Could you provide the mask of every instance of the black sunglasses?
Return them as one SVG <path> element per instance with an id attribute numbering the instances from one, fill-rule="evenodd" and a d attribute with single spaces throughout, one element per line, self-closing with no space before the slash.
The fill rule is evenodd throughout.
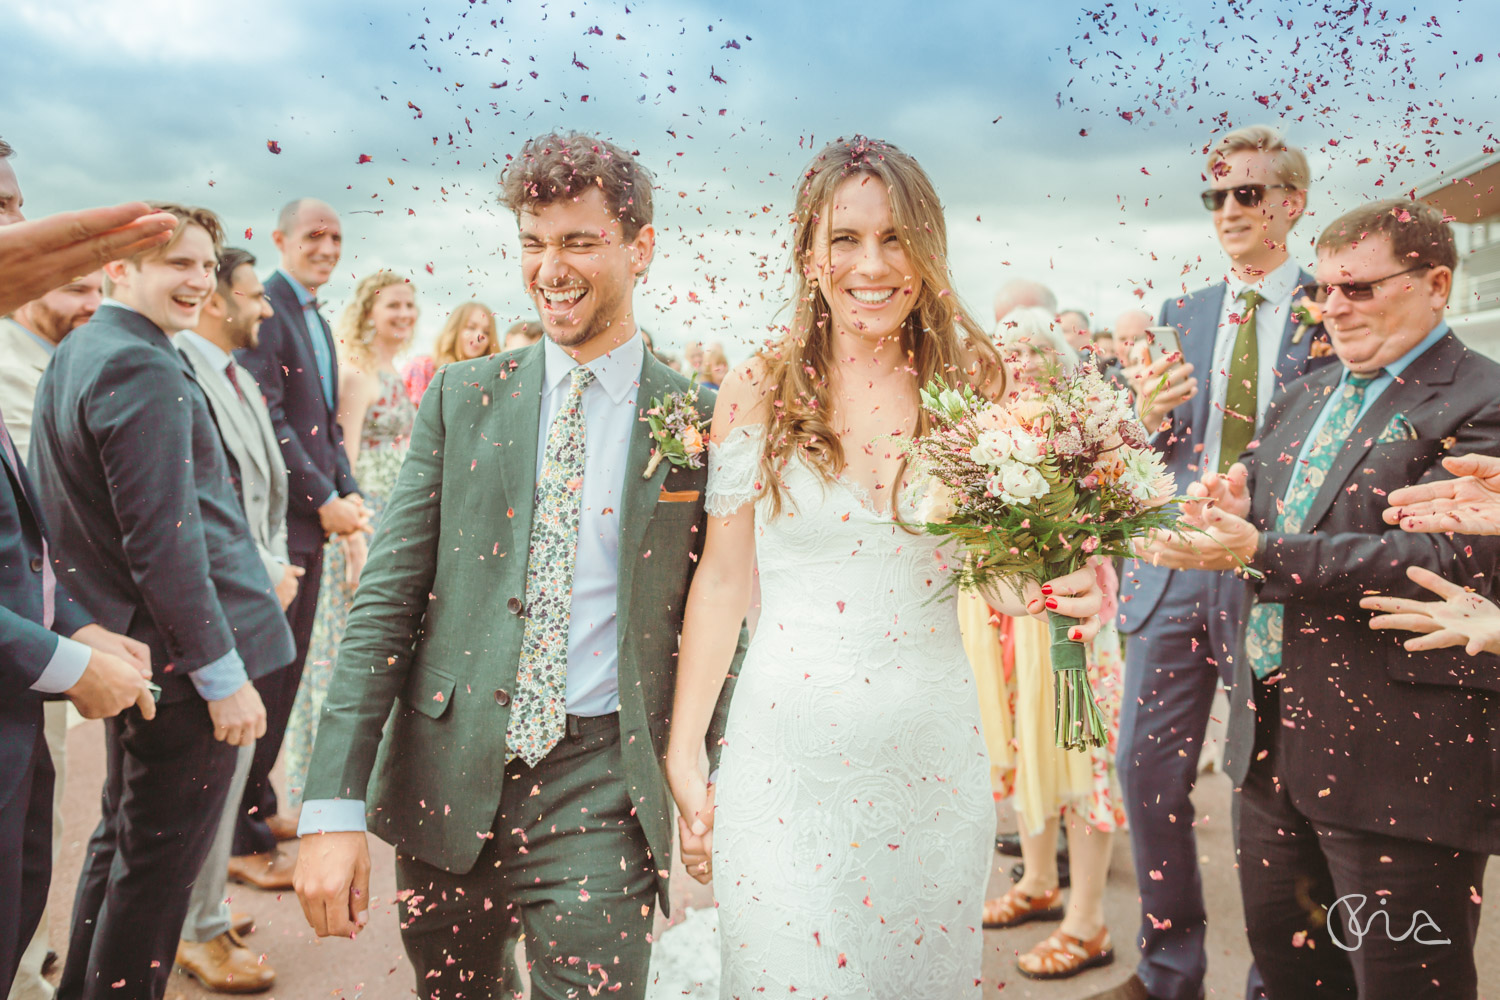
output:
<path id="1" fill-rule="evenodd" d="M 1430 270 L 1434 265 L 1429 263 L 1416 266 L 1368 281 L 1353 281 L 1327 284 L 1313 283 L 1304 286 L 1304 293 L 1320 304 L 1325 303 L 1335 290 L 1341 292 L 1345 298 L 1351 301 L 1370 301 L 1374 296 L 1374 291 L 1376 286 L 1390 279 L 1419 271 Z"/>
<path id="2" fill-rule="evenodd" d="M 1239 205 L 1248 208 L 1259 206 L 1263 201 L 1267 190 L 1274 188 L 1291 189 L 1286 185 L 1249 184 L 1230 188 L 1204 190 L 1200 196 L 1204 207 L 1211 211 L 1219 211 L 1224 205 L 1228 196 L 1232 194 Z"/>

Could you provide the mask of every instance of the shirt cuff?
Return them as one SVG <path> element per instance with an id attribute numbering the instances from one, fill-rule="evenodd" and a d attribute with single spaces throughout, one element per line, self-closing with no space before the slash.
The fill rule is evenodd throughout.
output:
<path id="1" fill-rule="evenodd" d="M 366 832 L 365 804 L 362 800 L 344 799 L 328 800 L 308 800 L 303 803 L 297 832 L 299 837 L 311 834 L 339 832 Z"/>
<path id="2" fill-rule="evenodd" d="M 324 505 L 341 498 L 339 493 L 336 488 L 330 494 L 324 503 Z"/>
<path id="3" fill-rule="evenodd" d="M 236 650 L 232 649 L 222 657 L 190 673 L 190 677 L 200 696 L 206 701 L 217 701 L 231 696 L 248 682 L 248 676 L 242 659 Z"/>
<path id="4" fill-rule="evenodd" d="M 92 652 L 91 647 L 70 638 L 59 636 L 57 645 L 52 656 L 40 676 L 31 686 L 31 690 L 44 694 L 57 694 L 65 692 L 78 683 L 85 672 Z"/>
<path id="5" fill-rule="evenodd" d="M 714 768 L 708 776 L 707 783 L 711 785 L 717 784 L 720 768 Z"/>

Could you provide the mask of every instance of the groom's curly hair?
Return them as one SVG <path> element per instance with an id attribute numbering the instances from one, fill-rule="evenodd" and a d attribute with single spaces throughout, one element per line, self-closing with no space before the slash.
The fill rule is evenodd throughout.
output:
<path id="1" fill-rule="evenodd" d="M 579 195 L 590 186 L 598 186 L 611 212 L 620 220 L 625 239 L 633 240 L 642 227 L 653 222 L 652 173 L 635 160 L 633 154 L 608 140 L 573 131 L 547 133 L 528 140 L 501 175 L 501 203 L 519 216 L 521 211 L 545 205 Z"/>

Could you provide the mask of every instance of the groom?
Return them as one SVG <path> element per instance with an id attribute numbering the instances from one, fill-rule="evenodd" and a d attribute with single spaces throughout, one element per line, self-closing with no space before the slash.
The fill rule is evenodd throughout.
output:
<path id="1" fill-rule="evenodd" d="M 645 996 L 653 897 L 665 904 L 672 843 L 669 794 L 660 765 L 667 739 L 684 602 L 704 537 L 706 472 L 661 461 L 647 474 L 654 443 L 641 411 L 691 385 L 643 349 L 632 306 L 633 285 L 652 261 L 652 176 L 624 150 L 599 138 L 564 132 L 531 139 L 503 175 L 502 200 L 519 218 L 523 280 L 548 334 L 538 345 L 440 371 L 420 408 L 411 448 L 371 549 L 325 704 L 307 782 L 295 883 L 307 917 L 319 936 L 356 933 L 367 919 L 369 862 L 365 826 L 396 846 L 402 936 L 423 998 L 519 996 L 514 945 L 524 935 L 534 997 Z M 706 742 L 715 761 L 732 688 L 727 685 Z M 688 835 L 684 855 L 707 854 L 707 838 Z M 713 396 L 704 394 L 697 408 L 707 418 Z"/>

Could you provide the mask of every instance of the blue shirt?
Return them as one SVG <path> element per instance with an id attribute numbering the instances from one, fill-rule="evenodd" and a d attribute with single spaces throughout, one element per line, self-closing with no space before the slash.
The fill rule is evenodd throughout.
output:
<path id="1" fill-rule="evenodd" d="M 337 377 L 337 372 L 321 322 L 314 305 L 315 295 L 285 271 L 279 268 L 276 273 L 280 274 L 291 287 L 302 309 L 303 323 L 314 357 L 326 406 L 331 412 L 334 408 L 333 380 Z"/>
<path id="2" fill-rule="evenodd" d="M 1451 331 L 1445 320 L 1441 322 L 1422 340 L 1397 360 L 1385 366 L 1377 377 L 1366 388 L 1361 408 L 1356 419 L 1362 419 L 1377 399 L 1406 369 L 1414 361 Z M 1339 398 L 1339 392 L 1330 393 L 1328 400 L 1309 430 L 1298 455 L 1294 469 L 1305 468 L 1308 455 L 1314 442 L 1326 421 L 1330 407 Z M 1350 372 L 1346 366 L 1336 389 L 1340 388 L 1347 382 Z M 1298 479 L 1295 474 L 1288 479 L 1287 493 Z"/>

